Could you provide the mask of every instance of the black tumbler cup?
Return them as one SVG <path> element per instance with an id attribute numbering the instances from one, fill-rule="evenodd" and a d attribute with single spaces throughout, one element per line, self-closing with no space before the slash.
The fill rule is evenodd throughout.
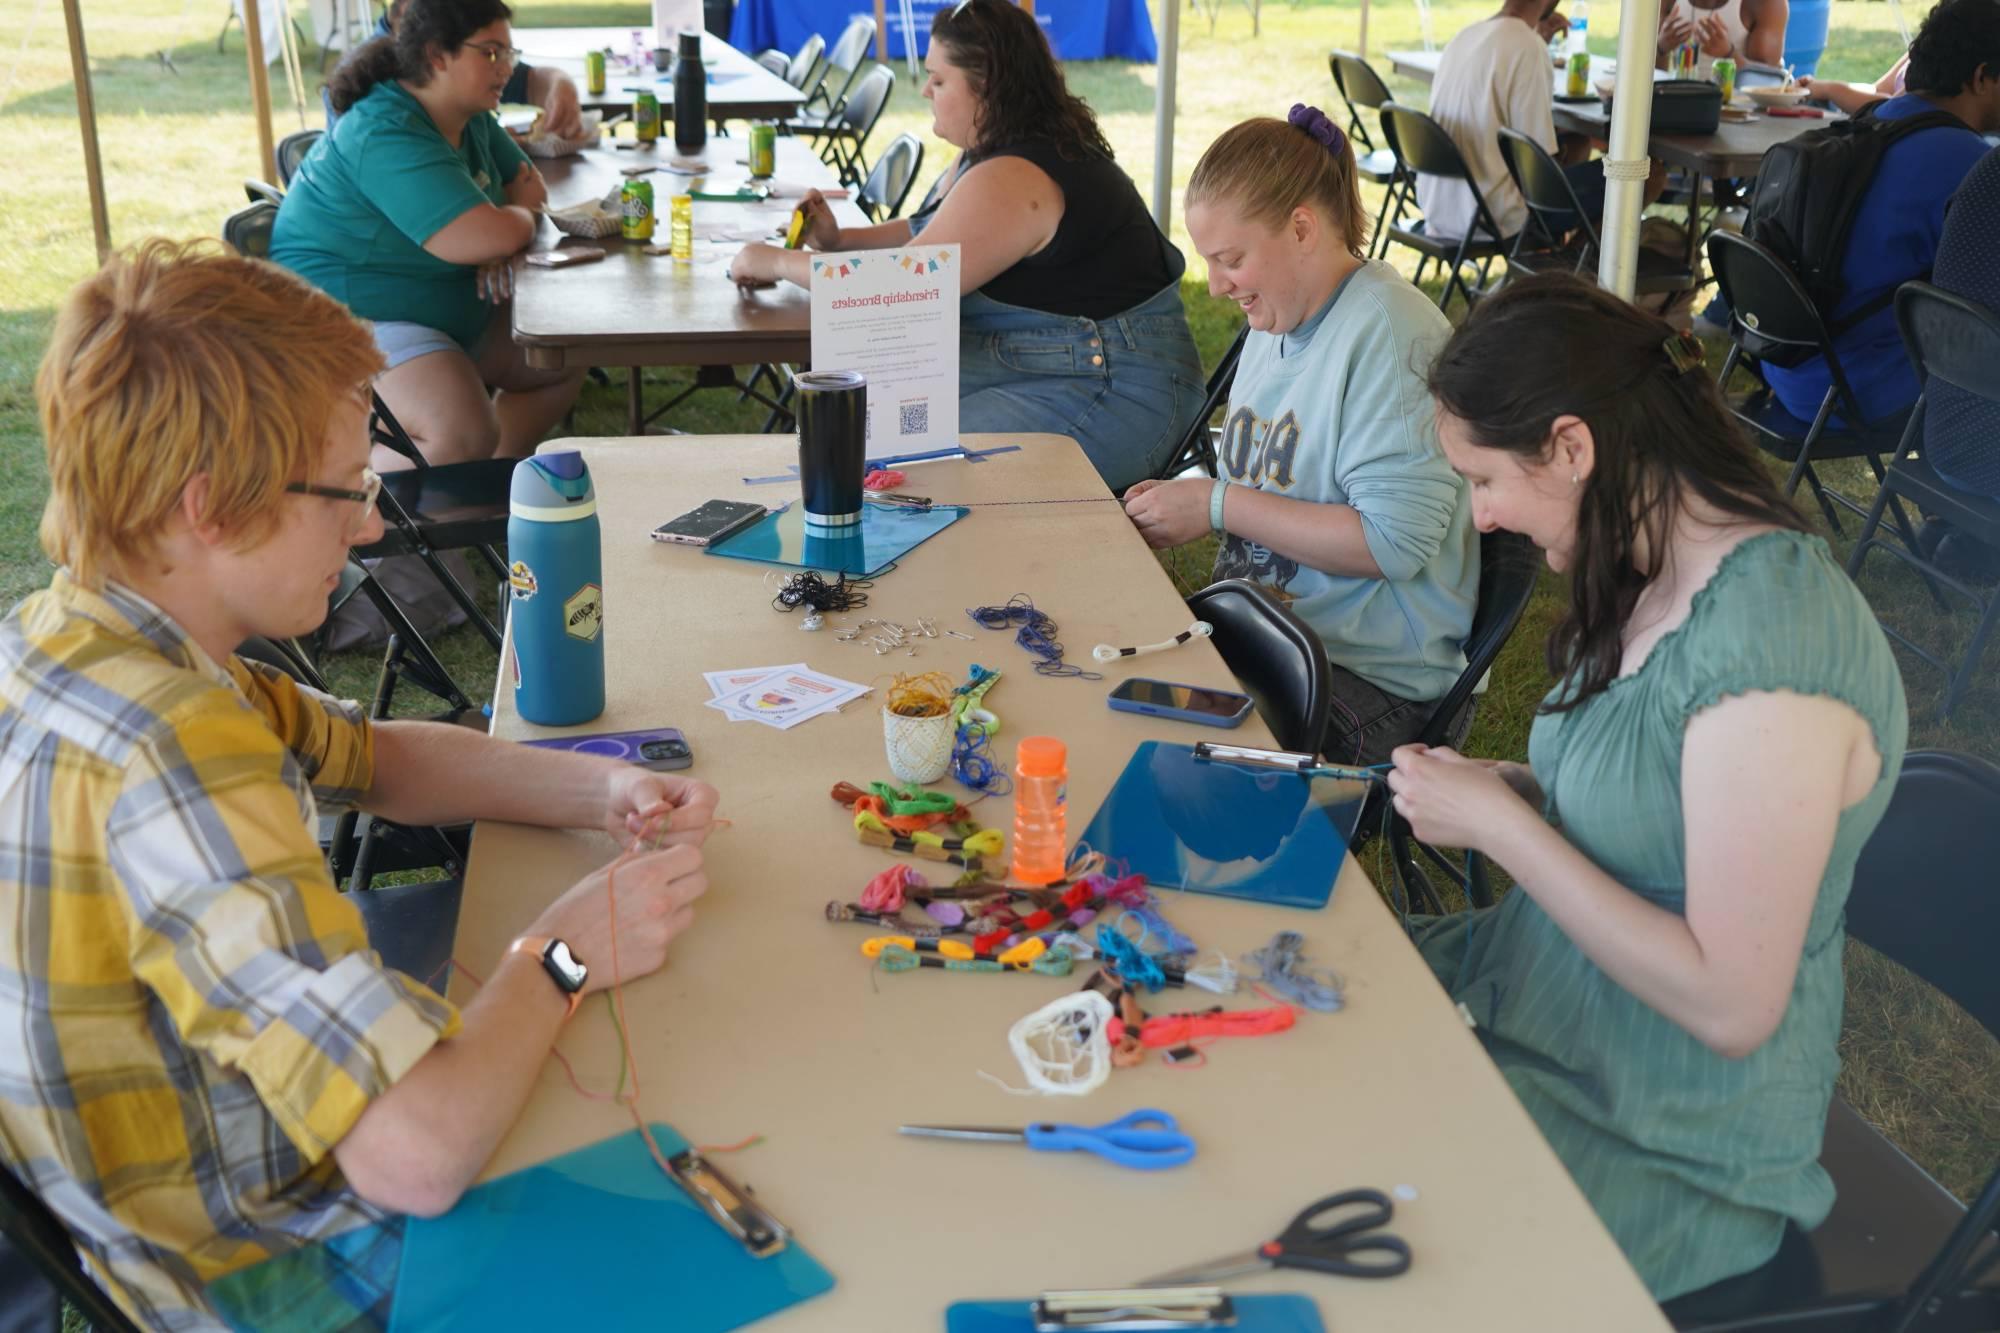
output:
<path id="1" fill-rule="evenodd" d="M 858 528 L 862 516 L 867 414 L 865 377 L 858 371 L 814 371 L 797 375 L 795 405 L 799 444 L 799 465 L 806 525 L 823 529 Z"/>

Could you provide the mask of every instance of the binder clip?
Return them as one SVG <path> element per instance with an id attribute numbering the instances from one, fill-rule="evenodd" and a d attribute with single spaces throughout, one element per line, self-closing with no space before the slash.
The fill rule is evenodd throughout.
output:
<path id="1" fill-rule="evenodd" d="M 750 1197 L 750 1192 L 740 1187 L 695 1150 L 687 1149 L 667 1159 L 674 1179 L 704 1211 L 756 1258 L 767 1258 L 787 1248 L 790 1230 Z"/>
<path id="2" fill-rule="evenodd" d="M 1233 1301 L 1216 1286 L 1077 1290 L 1044 1292 L 1030 1307 L 1036 1333 L 1064 1333 L 1071 1330 L 1092 1330 L 1096 1333 L 1138 1333 L 1145 1330 L 1190 1330 L 1235 1328 L 1237 1320 Z"/>

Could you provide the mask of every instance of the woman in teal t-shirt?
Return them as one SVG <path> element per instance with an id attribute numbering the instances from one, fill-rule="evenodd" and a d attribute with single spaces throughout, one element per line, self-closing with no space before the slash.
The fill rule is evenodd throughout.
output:
<path id="1" fill-rule="evenodd" d="M 339 122 L 306 156 L 278 215 L 271 256 L 370 320 L 387 365 L 375 388 L 432 463 L 527 454 L 567 412 L 580 388 L 582 373 L 531 369 L 510 337 L 511 259 L 532 241 L 547 194 L 543 180 L 493 115 L 517 54 L 511 44 L 510 9 L 498 0 L 403 0 L 395 33 L 363 44 L 336 70 L 328 89 Z M 377 470 L 408 465 L 378 449 Z"/>
<path id="2" fill-rule="evenodd" d="M 1908 722 L 1899 672 L 1872 613 L 1819 538 L 1811 536 L 1730 420 L 1693 339 L 1584 282 L 1569 277 L 1526 280 L 1479 304 L 1429 372 L 1445 454 L 1470 484 L 1476 524 L 1526 533 L 1570 579 L 1570 611 L 1551 636 L 1548 661 L 1559 681 L 1534 724 L 1526 767 L 1404 746 L 1389 781 L 1397 807 L 1424 841 L 1479 850 L 1507 869 L 1517 886 L 1497 907 L 1419 923 L 1418 945 L 1450 993 L 1469 1012 L 1503 1074 L 1655 1295 L 1665 1301 L 1761 1266 L 1776 1253 L 1788 1223 L 1809 1230 L 1827 1216 L 1834 1188 L 1817 1160 L 1839 1058 L 1844 908 L 1858 853 L 1884 813 L 1903 758 Z"/>

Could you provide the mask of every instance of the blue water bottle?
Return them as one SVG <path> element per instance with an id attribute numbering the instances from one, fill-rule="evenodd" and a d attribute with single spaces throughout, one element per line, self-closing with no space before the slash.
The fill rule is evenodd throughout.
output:
<path id="1" fill-rule="evenodd" d="M 510 670 L 514 685 L 515 711 L 525 720 L 539 725 L 560 726 L 588 722 L 603 713 L 605 698 L 601 548 L 595 498 L 588 470 L 580 454 L 572 451 L 533 456 L 516 467 L 512 475 L 508 543 L 511 619 Z"/>

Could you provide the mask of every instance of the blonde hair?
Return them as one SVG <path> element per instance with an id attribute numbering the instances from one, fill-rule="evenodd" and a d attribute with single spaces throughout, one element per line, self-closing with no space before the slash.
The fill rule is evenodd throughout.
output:
<path id="1" fill-rule="evenodd" d="M 1298 206 L 1313 206 L 1340 232 L 1344 246 L 1355 259 L 1365 258 L 1370 223 L 1359 198 L 1356 161 L 1345 135 L 1333 128 L 1339 146 L 1330 147 L 1301 127 L 1272 117 L 1259 117 L 1237 124 L 1212 143 L 1199 160 L 1185 192 L 1184 209 L 1198 204 L 1227 203 L 1248 219 L 1272 229 L 1280 228 Z"/>
<path id="2" fill-rule="evenodd" d="M 318 464 L 334 409 L 360 395 L 384 363 L 368 330 L 341 303 L 273 264 L 239 257 L 217 242 L 178 243 L 157 237 L 120 253 L 73 290 L 61 310 L 35 382 L 51 488 L 39 531 L 44 550 L 87 587 L 100 588 L 108 571 L 146 552 L 178 507 L 189 480 L 205 472 L 210 482 L 202 522 L 227 526 L 252 543 L 275 529 L 285 485 Z"/>

